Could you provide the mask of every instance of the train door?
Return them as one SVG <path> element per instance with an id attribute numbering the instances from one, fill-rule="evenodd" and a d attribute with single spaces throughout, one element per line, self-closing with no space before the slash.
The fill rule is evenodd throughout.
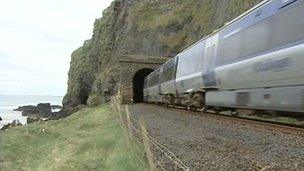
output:
<path id="1" fill-rule="evenodd" d="M 205 53 L 204 63 L 203 70 L 203 78 L 204 86 L 212 88 L 216 86 L 215 67 L 215 60 L 217 53 L 217 49 L 219 36 L 220 35 L 216 34 L 206 40 Z"/>

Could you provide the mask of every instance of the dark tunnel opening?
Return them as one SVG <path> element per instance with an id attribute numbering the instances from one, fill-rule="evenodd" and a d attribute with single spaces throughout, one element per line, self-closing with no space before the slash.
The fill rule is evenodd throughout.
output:
<path id="1" fill-rule="evenodd" d="M 133 102 L 135 103 L 139 103 L 143 102 L 144 94 L 143 96 L 144 81 L 146 76 L 150 74 L 153 70 L 148 68 L 144 68 L 136 72 L 136 73 L 133 78 Z"/>
<path id="2" fill-rule="evenodd" d="M 79 94 L 80 103 L 82 104 L 87 105 L 88 93 L 85 89 L 81 89 L 80 93 Z"/>

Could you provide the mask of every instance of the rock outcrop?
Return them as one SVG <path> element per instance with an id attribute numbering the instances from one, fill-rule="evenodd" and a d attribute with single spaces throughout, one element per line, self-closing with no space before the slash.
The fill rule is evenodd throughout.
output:
<path id="1" fill-rule="evenodd" d="M 22 112 L 22 116 L 28 116 L 28 121 L 32 122 L 34 121 L 43 120 L 43 118 L 56 119 L 64 116 L 66 115 L 62 112 L 61 111 L 57 112 L 52 112 L 52 110 L 59 109 L 63 108 L 62 107 L 58 105 L 52 105 L 49 103 L 40 103 L 36 106 L 31 106 L 33 105 L 25 106 L 21 106 L 16 109 L 13 110 L 16 111 L 20 111 Z"/>
<path id="2" fill-rule="evenodd" d="M 71 113 L 79 109 L 82 105 L 95 106 L 107 102 L 112 94 L 115 93 L 118 81 L 118 60 L 124 55 L 164 56 L 168 56 L 172 57 L 185 48 L 213 31 L 263 0 L 162 0 L 115 0 L 103 13 L 103 17 L 95 20 L 93 34 L 90 40 L 85 41 L 84 45 L 72 53 L 68 85 L 68 91 L 63 100 L 64 110 Z"/>
<path id="3" fill-rule="evenodd" d="M 26 106 L 22 106 L 14 110 L 17 111 L 21 111 L 23 116 L 38 115 L 42 117 L 46 117 L 52 114 L 51 105 L 50 103 L 40 103 L 36 106 L 31 106 L 33 105 Z"/>
<path id="4" fill-rule="evenodd" d="M 31 124 L 31 123 L 44 121 L 44 119 L 40 117 L 36 116 L 28 116 L 27 119 L 27 124 Z"/>
<path id="5" fill-rule="evenodd" d="M 13 123 L 9 123 L 5 125 L 0 129 L 2 130 L 6 130 L 13 127 L 21 126 L 23 124 L 17 119 L 16 119 L 11 122 Z"/>

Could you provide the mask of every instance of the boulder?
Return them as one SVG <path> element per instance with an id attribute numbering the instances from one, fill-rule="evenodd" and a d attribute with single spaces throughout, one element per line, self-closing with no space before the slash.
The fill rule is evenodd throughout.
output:
<path id="1" fill-rule="evenodd" d="M 36 108 L 36 106 L 30 105 L 26 106 L 20 106 L 16 109 L 13 110 L 16 111 L 21 111 L 25 110 L 34 109 Z"/>
<path id="2" fill-rule="evenodd" d="M 37 106 L 37 108 L 39 112 L 39 116 L 42 117 L 49 117 L 52 113 L 51 104 L 49 103 L 39 103 Z"/>
<path id="3" fill-rule="evenodd" d="M 23 116 L 28 116 L 28 120 L 27 118 L 28 123 L 34 123 L 32 122 L 42 121 L 48 119 L 57 119 L 61 117 L 66 112 L 61 111 L 62 107 L 58 105 L 52 105 L 49 103 L 40 103 L 36 106 L 29 105 L 27 106 L 21 106 L 14 110 L 15 111 L 21 111 Z M 56 110 L 57 109 L 59 110 Z M 55 111 L 52 111 L 53 110 Z"/>
<path id="4" fill-rule="evenodd" d="M 51 110 L 51 104 L 49 103 L 40 103 L 37 105 L 37 109 L 43 111 L 50 112 Z"/>
<path id="5" fill-rule="evenodd" d="M 0 129 L 2 130 L 6 130 L 12 127 L 22 126 L 21 125 L 23 124 L 17 119 L 16 119 L 11 122 L 13 123 L 9 123 L 5 125 Z"/>
<path id="6" fill-rule="evenodd" d="M 28 116 L 27 118 L 27 122 L 28 124 L 36 122 L 43 121 L 43 118 L 34 116 Z"/>
<path id="7" fill-rule="evenodd" d="M 0 129 L 2 130 L 6 130 L 10 128 L 11 126 L 11 124 L 9 123 L 5 125 Z"/>
<path id="8" fill-rule="evenodd" d="M 22 124 L 18 119 L 14 119 L 16 120 L 13 120 L 12 124 L 11 122 L 12 127 L 21 126 Z"/>
<path id="9" fill-rule="evenodd" d="M 18 107 L 18 108 L 13 111 L 22 111 L 22 115 L 25 116 L 37 115 L 41 117 L 47 117 L 52 114 L 51 104 L 49 103 L 40 103 L 36 106 L 32 106 L 32 105 Z"/>
<path id="10" fill-rule="evenodd" d="M 35 114 L 39 114 L 39 111 L 36 106 L 29 105 L 27 106 L 21 106 L 16 109 L 13 110 L 16 111 L 21 111 L 23 116 L 33 115 Z"/>

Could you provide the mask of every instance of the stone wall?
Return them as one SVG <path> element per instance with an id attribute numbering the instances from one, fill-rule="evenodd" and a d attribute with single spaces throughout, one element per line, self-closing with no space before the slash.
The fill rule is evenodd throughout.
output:
<path id="1" fill-rule="evenodd" d="M 126 104 L 132 103 L 133 95 L 133 79 L 136 73 L 139 72 L 144 69 L 150 69 L 154 70 L 171 58 L 161 57 L 154 57 L 134 56 L 127 56 L 129 57 L 124 56 L 120 61 L 119 59 L 120 68 L 119 66 L 120 71 L 119 86 L 119 94 L 121 103 Z"/>

